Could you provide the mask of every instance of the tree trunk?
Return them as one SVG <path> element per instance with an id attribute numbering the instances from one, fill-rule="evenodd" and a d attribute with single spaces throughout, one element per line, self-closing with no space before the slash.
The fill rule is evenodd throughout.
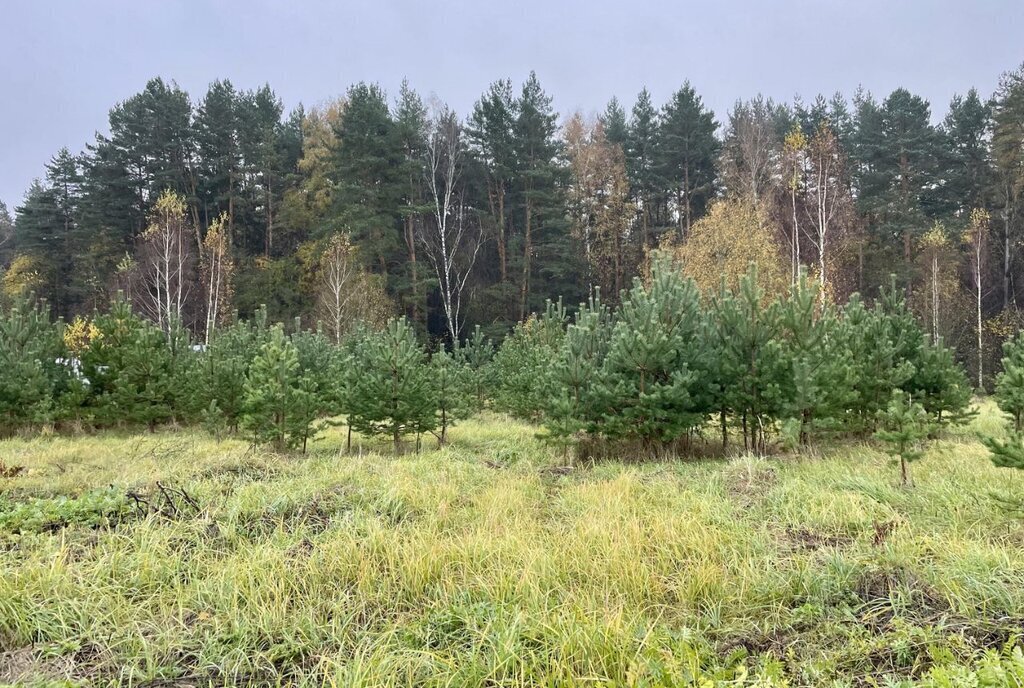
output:
<path id="1" fill-rule="evenodd" d="M 688 164 L 684 166 L 684 190 L 685 228 L 684 239 L 689 236 L 692 221 L 691 200 L 689 176 L 689 166 Z"/>
<path id="2" fill-rule="evenodd" d="M 526 316 L 529 292 L 529 282 L 531 266 L 532 242 L 532 203 L 528 200 L 526 204 L 524 243 L 523 265 L 520 290 L 519 321 L 524 320 Z"/>
<path id="3" fill-rule="evenodd" d="M 418 272 L 414 224 L 414 218 L 410 216 L 406 218 L 405 227 L 406 240 L 410 265 L 411 287 L 413 301 L 411 311 L 411 320 L 416 323 L 419 319 L 419 295 Z"/>
<path id="4" fill-rule="evenodd" d="M 938 318 L 939 310 L 938 267 L 938 256 L 936 252 L 932 259 L 932 315 L 933 319 L 932 328 L 933 343 L 938 340 L 939 332 Z"/>
<path id="5" fill-rule="evenodd" d="M 273 233 L 273 199 L 269 179 L 269 174 L 265 172 L 263 176 L 267 179 L 266 190 L 266 200 L 267 210 L 266 217 L 267 223 L 265 245 L 265 255 L 268 259 L 272 253 Z"/>
<path id="6" fill-rule="evenodd" d="M 503 284 L 508 280 L 507 270 L 507 242 L 505 218 L 505 196 L 503 187 L 499 187 L 497 194 L 498 198 L 498 250 L 499 258 L 500 280 Z"/>
<path id="7" fill-rule="evenodd" d="M 980 246 L 977 251 L 976 264 L 976 318 L 977 336 L 978 376 L 978 390 L 984 393 L 983 366 L 983 349 L 982 326 L 982 291 L 980 253 Z"/>

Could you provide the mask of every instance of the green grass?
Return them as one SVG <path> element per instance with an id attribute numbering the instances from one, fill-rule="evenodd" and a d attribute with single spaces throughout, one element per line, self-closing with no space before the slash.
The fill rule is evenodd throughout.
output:
<path id="1" fill-rule="evenodd" d="M 0 463 L 24 470 L 0 481 L 0 683 L 71 682 L 84 685 L 601 686 L 820 685 L 1024 685 L 1024 657 L 1012 650 L 1024 625 L 1024 522 L 1002 511 L 990 493 L 1024 494 L 1024 474 L 993 467 L 972 432 L 999 429 L 993 406 L 985 404 L 974 427 L 937 442 L 912 469 L 916 488 L 901 491 L 896 470 L 876 447 L 848 444 L 772 459 L 622 461 L 564 470 L 562 456 L 534 439 L 535 429 L 492 414 L 455 428 L 450 448 L 394 457 L 383 446 L 358 440 L 351 456 L 344 453 L 344 428 L 333 429 L 304 456 L 252 452 L 243 440 L 215 441 L 194 430 L 0 441 Z"/>

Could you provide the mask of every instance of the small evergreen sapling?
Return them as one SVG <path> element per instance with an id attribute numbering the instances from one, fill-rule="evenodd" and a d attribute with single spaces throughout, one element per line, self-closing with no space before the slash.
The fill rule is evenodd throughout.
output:
<path id="1" fill-rule="evenodd" d="M 566 312 L 560 301 L 548 303 L 544 314 L 536 317 L 532 316 L 517 325 L 511 335 L 506 338 L 495 355 L 492 368 L 495 382 L 494 402 L 497 408 L 519 418 L 534 421 L 542 420 L 552 393 L 552 363 L 560 352 L 565 334 Z"/>
<path id="2" fill-rule="evenodd" d="M 601 430 L 609 439 L 637 439 L 649 445 L 666 444 L 687 436 L 702 423 L 708 413 L 702 381 L 706 351 L 697 336 L 702 330 L 699 296 L 692 280 L 684 279 L 670 263 L 661 260 L 655 265 L 649 287 L 638 280 L 625 296 L 612 326 L 598 381 L 599 407 L 602 413 Z"/>
<path id="3" fill-rule="evenodd" d="M 560 351 L 551 363 L 549 396 L 545 408 L 547 439 L 565 448 L 582 434 L 598 434 L 604 431 L 603 419 L 606 414 L 597 393 L 601 378 L 611 330 L 611 317 L 609 309 L 601 304 L 597 292 L 588 302 L 581 305 L 572 323 L 567 328 Z"/>
<path id="4" fill-rule="evenodd" d="M 982 441 L 990 451 L 991 459 L 996 466 L 1024 470 L 1024 433 L 1012 432 L 1006 440 L 983 436 Z"/>
<path id="5" fill-rule="evenodd" d="M 893 391 L 890 401 L 886 409 L 878 412 L 878 417 L 882 427 L 873 436 L 887 444 L 887 453 L 899 460 L 902 487 L 908 487 L 910 483 L 909 464 L 920 459 L 924 453 L 922 443 L 928 436 L 931 430 L 927 412 L 919 403 L 914 402 L 910 394 L 898 389 Z"/>
<path id="6" fill-rule="evenodd" d="M 215 330 L 201 358 L 199 373 L 203 389 L 203 400 L 208 412 L 212 403 L 222 413 L 226 424 L 231 431 L 237 431 L 244 409 L 245 385 L 249 367 L 270 335 L 265 308 L 260 308 L 252 321 L 240 321 L 236 316 L 230 326 Z"/>
<path id="7" fill-rule="evenodd" d="M 473 336 L 455 349 L 454 354 L 464 368 L 466 383 L 472 393 L 476 398 L 476 406 L 478 410 L 483 408 L 488 399 L 493 381 L 493 368 L 492 363 L 496 352 L 492 341 L 484 336 L 479 325 L 474 328 Z"/>
<path id="8" fill-rule="evenodd" d="M 305 451 L 307 441 L 313 432 L 312 424 L 317 415 L 315 387 L 308 377 L 302 375 L 297 348 L 285 335 L 281 326 L 270 329 L 270 335 L 251 364 L 246 378 L 242 427 L 252 432 L 254 442 L 271 444 L 277 451 L 300 446 Z"/>
<path id="9" fill-rule="evenodd" d="M 800 445 L 808 445 L 815 430 L 834 428 L 852 400 L 852 368 L 841 334 L 841 322 L 831 304 L 820 298 L 818 288 L 808 283 L 802 274 L 782 306 L 783 339 L 787 344 L 784 354 L 792 371 L 792 384 L 785 386 L 787 401 L 784 412 L 789 418 L 794 437 Z"/>
<path id="10" fill-rule="evenodd" d="M 717 338 L 723 352 L 734 364 L 735 386 L 728 391 L 729 405 L 741 418 L 745 448 L 763 454 L 767 451 L 767 438 L 774 421 L 784 413 L 787 399 L 786 388 L 792 384 L 792 375 L 780 336 L 783 325 L 780 301 L 766 302 L 764 291 L 758 285 L 756 266 L 752 265 L 741 281 L 736 295 L 723 288 L 714 305 L 714 315 L 718 332 Z"/>
<path id="11" fill-rule="evenodd" d="M 933 419 L 938 428 L 950 424 L 963 424 L 975 415 L 969 411 L 972 394 L 971 386 L 963 369 L 954 359 L 952 350 L 945 346 L 941 337 L 934 342 L 926 340 L 922 342 L 914 361 L 915 373 L 907 385 L 914 397 L 918 400 Z"/>
<path id="12" fill-rule="evenodd" d="M 128 423 L 144 424 L 152 430 L 160 423 L 168 421 L 178 415 L 178 406 L 188 398 L 189 365 L 192 361 L 188 353 L 187 336 L 178 328 L 173 329 L 170 337 L 150 322 L 135 315 L 126 301 L 118 299 L 108 312 L 94 318 L 97 333 L 81 353 L 82 374 L 89 382 L 86 403 L 99 423 L 113 425 Z"/>
<path id="13" fill-rule="evenodd" d="M 416 339 L 414 329 L 403 319 L 394 319 L 379 333 L 364 333 L 358 340 L 353 352 L 346 394 L 350 426 L 357 431 L 369 435 L 382 435 L 391 437 L 395 453 L 400 452 L 403 434 L 431 432 L 436 428 L 436 399 L 431 383 L 431 373 L 425 352 Z"/>
<path id="14" fill-rule="evenodd" d="M 43 306 L 24 303 L 5 311 L 0 307 L 0 437 L 27 425 L 50 422 L 56 419 L 60 411 L 60 398 L 75 384 L 70 367 L 69 355 L 65 348 L 59 323 L 52 323 Z"/>
<path id="15" fill-rule="evenodd" d="M 1002 371 L 997 377 L 995 391 L 995 398 L 1000 409 L 1009 416 L 1009 420 L 1014 433 L 1024 433 L 1024 331 L 1018 333 L 1016 337 L 1005 342 L 1003 346 Z"/>
<path id="16" fill-rule="evenodd" d="M 998 466 L 1024 470 L 1024 331 L 1014 338 L 1004 343 L 1002 365 L 1003 369 L 996 379 L 995 396 L 998 406 L 1008 417 L 1008 438 L 1004 440 L 990 437 L 981 438 L 990 451 L 993 463 Z"/>
<path id="17" fill-rule="evenodd" d="M 448 430 L 458 421 L 471 416 L 478 401 L 476 390 L 470 369 L 464 359 L 442 348 L 432 354 L 430 358 L 430 374 L 436 412 L 435 428 L 432 432 L 436 436 L 439 446 L 446 446 L 448 439 Z"/>

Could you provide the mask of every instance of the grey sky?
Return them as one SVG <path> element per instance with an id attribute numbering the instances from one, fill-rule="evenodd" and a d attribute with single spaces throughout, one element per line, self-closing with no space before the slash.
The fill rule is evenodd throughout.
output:
<path id="1" fill-rule="evenodd" d="M 153 75 L 175 80 L 198 101 L 211 79 L 228 78 L 244 89 L 268 82 L 289 109 L 299 103 L 314 104 L 340 93 L 357 80 L 377 81 L 393 94 L 404 76 L 424 95 L 437 94 L 464 114 L 492 80 L 507 76 L 518 82 L 533 68 L 561 111 L 597 112 L 614 93 L 628 106 L 645 83 L 659 104 L 687 78 L 721 119 L 735 99 L 761 93 L 782 100 L 838 90 L 851 95 L 859 83 L 881 97 L 900 84 L 927 98 L 941 115 L 952 95 L 975 86 L 987 97 L 996 86 L 999 74 L 1024 61 L 1024 0 L 714 0 L 690 1 L 512 0 L 353 0 L 346 2 L 244 0 L 97 0 L 85 1 L 9 0 L 0 5 L 0 197 L 13 209 L 51 155 L 64 145 L 77 153 L 97 130 L 105 130 L 108 108 L 140 90 Z"/>

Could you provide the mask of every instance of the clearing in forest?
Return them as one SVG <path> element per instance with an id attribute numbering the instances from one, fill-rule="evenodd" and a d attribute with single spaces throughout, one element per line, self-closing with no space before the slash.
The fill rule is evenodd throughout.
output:
<path id="1" fill-rule="evenodd" d="M 999 433 L 997 411 L 985 403 L 975 424 L 933 443 L 914 469 L 914 488 L 900 489 L 897 468 L 872 444 L 838 444 L 805 456 L 658 461 L 617 460 L 566 469 L 560 455 L 535 438 L 536 429 L 490 413 L 454 428 L 450 447 L 392 457 L 387 446 L 356 439 L 352 454 L 344 454 L 344 427 L 326 432 L 304 456 L 255 452 L 242 440 L 215 441 L 195 430 L 0 441 L 0 684 L 69 680 L 82 685 L 598 685 L 611 686 L 924 684 L 949 686 L 986 676 L 984 685 L 1022 685 L 1024 660 L 1014 646 L 1024 622 L 1024 522 L 1001 507 L 997 496 L 1024 493 L 1024 474 L 994 467 L 974 432 Z"/>

